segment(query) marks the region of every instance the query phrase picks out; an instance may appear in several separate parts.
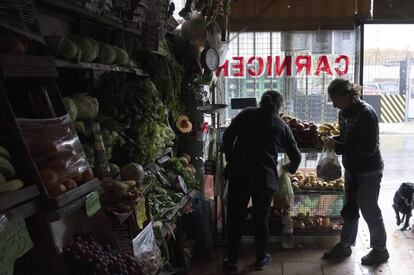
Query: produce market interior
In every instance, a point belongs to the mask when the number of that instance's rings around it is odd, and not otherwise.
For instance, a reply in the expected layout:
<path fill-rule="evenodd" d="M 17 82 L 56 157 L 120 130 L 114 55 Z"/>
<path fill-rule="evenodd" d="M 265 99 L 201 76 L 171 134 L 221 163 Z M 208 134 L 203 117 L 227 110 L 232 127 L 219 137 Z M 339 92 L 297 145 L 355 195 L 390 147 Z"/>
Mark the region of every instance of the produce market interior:
<path fill-rule="evenodd" d="M 409 0 L 116 0 L 1 0 L 0 5 L 0 275 L 124 275 L 313 274 L 414 274 L 414 220 L 411 216 L 414 203 L 414 73 L 414 3 Z M 378 202 L 386 233 L 386 245 L 377 245 L 380 234 L 368 214 L 375 206 L 364 207 L 360 199 L 356 214 L 360 215 L 355 247 L 341 237 L 354 219 L 352 195 L 371 197 L 352 187 L 370 183 L 380 185 Z M 282 145 L 268 148 L 258 132 L 275 122 L 285 134 Z M 268 224 L 269 241 L 263 254 L 258 247 L 262 230 L 266 220 Z M 272 151 L 270 164 L 252 154 L 258 148 Z M 234 258 L 236 231 L 240 231 L 241 241 L 238 260 Z M 239 127 L 249 114 L 261 114 L 248 127 Z M 256 137 L 241 151 L 244 131 Z M 236 206 L 247 189 L 246 211 Z M 233 168 L 241 163 L 250 163 L 242 169 Z M 359 105 L 366 116 L 357 116 Z M 245 182 L 252 184 L 250 189 L 243 188 Z M 346 84 L 342 90 L 333 83 Z M 359 124 L 357 140 L 353 133 Z"/>

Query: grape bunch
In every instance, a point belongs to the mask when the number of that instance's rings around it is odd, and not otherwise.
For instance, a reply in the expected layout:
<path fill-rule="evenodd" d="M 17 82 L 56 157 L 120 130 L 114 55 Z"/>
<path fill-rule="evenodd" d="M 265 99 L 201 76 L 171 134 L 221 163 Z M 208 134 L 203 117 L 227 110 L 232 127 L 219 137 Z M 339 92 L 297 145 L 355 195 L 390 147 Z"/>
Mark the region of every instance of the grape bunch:
<path fill-rule="evenodd" d="M 68 263 L 74 274 L 85 275 L 143 275 L 141 268 L 132 254 L 128 252 L 121 252 L 113 249 L 108 245 L 104 246 L 98 243 L 90 237 L 75 237 L 71 243 L 64 248 L 64 256 Z"/>

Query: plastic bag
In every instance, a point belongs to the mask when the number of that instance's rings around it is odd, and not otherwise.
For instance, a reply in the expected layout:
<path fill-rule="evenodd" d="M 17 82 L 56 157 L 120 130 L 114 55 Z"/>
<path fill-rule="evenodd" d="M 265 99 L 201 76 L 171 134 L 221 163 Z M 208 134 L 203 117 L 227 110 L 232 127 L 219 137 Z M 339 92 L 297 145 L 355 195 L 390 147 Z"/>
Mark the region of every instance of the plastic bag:
<path fill-rule="evenodd" d="M 280 177 L 279 175 L 278 183 L 278 187 L 273 199 L 274 207 L 281 210 L 289 210 L 292 208 L 293 204 L 293 191 L 288 173 L 286 171 L 282 171 Z"/>
<path fill-rule="evenodd" d="M 335 153 L 333 150 L 330 150 L 325 147 L 324 147 L 321 155 L 317 165 L 317 176 L 325 181 L 330 181 L 335 180 L 341 177 L 342 175 L 341 166 Z"/>
<path fill-rule="evenodd" d="M 56 196 L 86 181 L 90 180 L 94 177 L 92 171 L 87 178 L 84 173 L 89 167 L 84 151 L 68 114 L 61 117 L 49 119 L 33 119 L 19 118 L 18 122 L 22 130 L 24 140 L 36 164 L 43 184 L 47 188 L 50 196 Z M 64 183 L 64 187 L 60 186 Z"/>
<path fill-rule="evenodd" d="M 162 266 L 161 252 L 156 243 L 152 226 L 152 222 L 150 222 L 138 235 L 133 241 L 134 255 L 140 265 L 142 269 L 142 274 L 150 275 L 157 274 L 159 270 Z"/>

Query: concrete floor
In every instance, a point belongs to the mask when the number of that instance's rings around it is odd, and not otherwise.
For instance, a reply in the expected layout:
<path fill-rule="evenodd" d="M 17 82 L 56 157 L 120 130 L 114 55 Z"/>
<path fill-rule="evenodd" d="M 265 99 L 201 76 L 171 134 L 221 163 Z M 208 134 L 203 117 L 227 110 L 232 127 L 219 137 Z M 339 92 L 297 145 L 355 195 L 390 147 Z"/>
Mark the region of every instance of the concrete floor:
<path fill-rule="evenodd" d="M 257 272 L 251 266 L 254 262 L 254 241 L 250 238 L 243 238 L 241 253 L 239 265 L 240 274 L 266 274 L 303 275 L 310 274 L 314 275 L 329 274 L 337 275 L 342 274 L 395 274 L 402 275 L 414 274 L 414 234 L 410 226 L 410 230 L 403 232 L 396 227 L 394 213 L 391 207 L 393 196 L 400 184 L 405 181 L 414 182 L 414 128 L 414 124 L 407 127 L 402 126 L 382 127 L 381 132 L 381 147 L 385 163 L 385 170 L 379 202 L 382 210 L 388 236 L 388 249 L 390 253 L 390 258 L 388 262 L 376 268 L 368 268 L 360 265 L 360 258 L 369 251 L 369 234 L 367 226 L 361 217 L 359 233 L 357 244 L 353 249 L 353 256 L 341 262 L 328 262 L 320 259 L 324 251 L 338 241 L 337 237 L 304 239 L 297 239 L 296 248 L 291 250 L 282 250 L 279 239 L 272 238 L 269 247 L 273 260 L 272 264 L 265 271 Z M 217 248 L 211 258 L 196 261 L 191 270 L 190 274 L 199 275 L 203 274 L 208 275 L 223 274 L 221 264 L 223 257 L 223 248 Z M 412 218 L 411 226 L 414 222 L 414 218 Z"/>

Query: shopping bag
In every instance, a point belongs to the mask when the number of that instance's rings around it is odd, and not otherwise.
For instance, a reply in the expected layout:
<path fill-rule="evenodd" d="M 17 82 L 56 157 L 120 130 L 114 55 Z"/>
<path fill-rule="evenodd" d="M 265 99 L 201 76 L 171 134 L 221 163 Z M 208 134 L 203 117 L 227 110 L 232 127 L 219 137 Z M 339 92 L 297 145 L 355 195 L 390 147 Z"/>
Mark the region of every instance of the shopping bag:
<path fill-rule="evenodd" d="M 142 268 L 143 274 L 153 275 L 157 274 L 162 266 L 161 252 L 156 243 L 156 242 L 152 226 L 152 222 L 150 222 L 138 235 L 133 241 L 133 245 L 134 255 L 136 259 L 139 263 Z"/>
<path fill-rule="evenodd" d="M 276 209 L 285 210 L 289 210 L 292 208 L 293 204 L 293 190 L 291 184 L 290 178 L 287 172 L 286 171 L 282 171 L 278 179 L 278 182 L 277 189 L 274 196 L 273 201 L 274 206 Z"/>
<path fill-rule="evenodd" d="M 323 149 L 317 165 L 317 177 L 318 177 L 325 181 L 330 181 L 335 180 L 341 177 L 342 176 L 341 165 L 339 162 L 338 158 L 334 151 L 324 147 Z"/>

